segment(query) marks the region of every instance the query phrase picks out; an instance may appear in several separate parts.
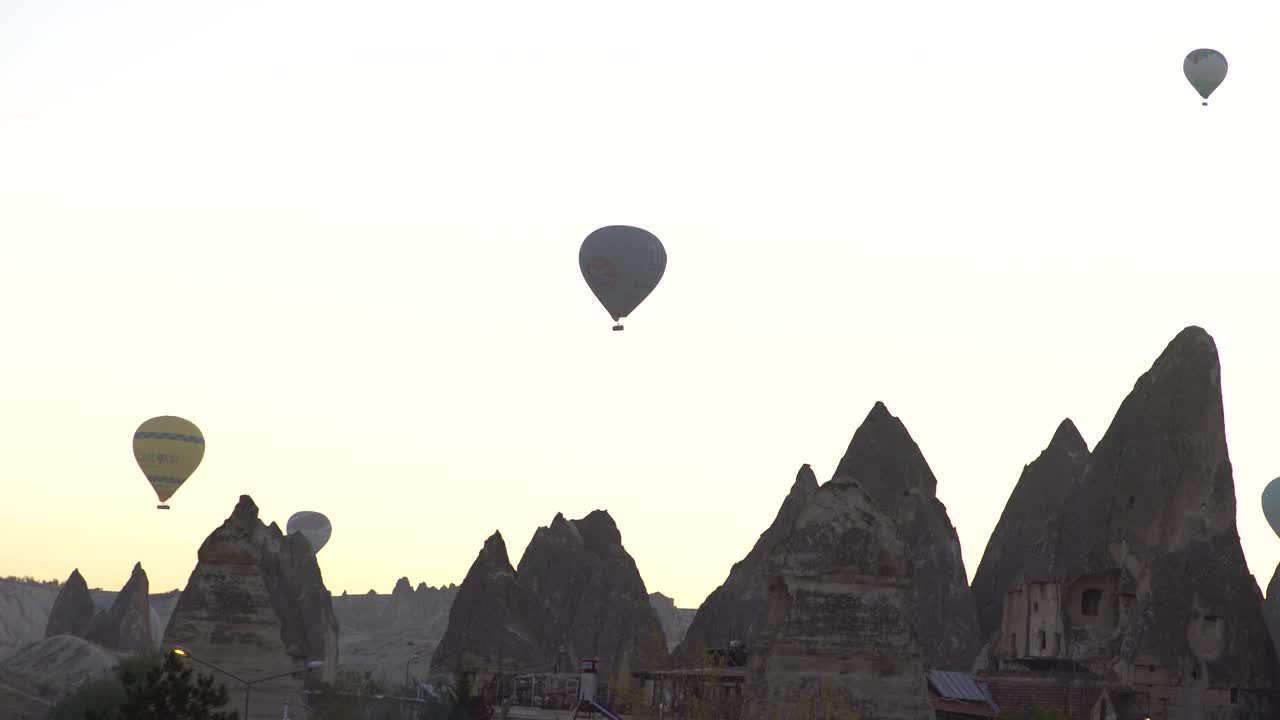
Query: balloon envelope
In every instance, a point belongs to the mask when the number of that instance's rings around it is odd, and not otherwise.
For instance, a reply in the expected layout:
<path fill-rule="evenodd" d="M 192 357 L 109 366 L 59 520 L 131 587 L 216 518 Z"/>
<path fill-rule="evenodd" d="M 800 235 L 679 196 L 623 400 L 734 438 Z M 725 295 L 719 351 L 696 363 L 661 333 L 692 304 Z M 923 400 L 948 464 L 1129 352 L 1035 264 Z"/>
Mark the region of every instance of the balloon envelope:
<path fill-rule="evenodd" d="M 1222 83 L 1226 76 L 1228 67 L 1226 58 L 1220 52 L 1210 49 L 1197 49 L 1188 54 L 1184 61 L 1184 73 L 1192 86 L 1206 101 L 1212 92 Z"/>
<path fill-rule="evenodd" d="M 1280 477 L 1268 483 L 1261 496 L 1261 502 L 1264 515 L 1274 532 L 1280 537 Z"/>
<path fill-rule="evenodd" d="M 321 513 L 312 511 L 302 511 L 295 514 L 288 519 L 286 530 L 287 534 L 299 533 L 305 537 L 310 544 L 314 552 L 318 552 L 328 541 L 331 535 L 332 527 L 331 523 L 327 517 Z"/>
<path fill-rule="evenodd" d="M 607 226 L 593 232 L 582 242 L 579 259 L 581 272 L 592 291 L 615 322 L 627 316 L 653 291 L 664 274 L 667 260 L 665 248 L 656 236 L 642 229 L 628 226 Z"/>
<path fill-rule="evenodd" d="M 133 449 L 136 460 L 162 503 L 168 500 L 199 466 L 205 450 L 205 440 L 199 429 L 189 421 L 175 416 L 162 416 L 147 420 L 136 429 L 133 441 Z"/>

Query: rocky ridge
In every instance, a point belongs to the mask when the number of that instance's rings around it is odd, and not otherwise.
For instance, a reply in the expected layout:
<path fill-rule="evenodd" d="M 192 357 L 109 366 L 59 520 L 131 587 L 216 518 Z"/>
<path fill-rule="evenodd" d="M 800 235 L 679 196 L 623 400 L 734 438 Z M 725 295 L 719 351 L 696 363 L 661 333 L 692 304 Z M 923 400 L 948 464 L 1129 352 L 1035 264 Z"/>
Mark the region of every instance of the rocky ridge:
<path fill-rule="evenodd" d="M 450 611 L 448 628 L 430 663 L 434 671 L 475 670 L 486 672 L 516 672 L 568 670 L 584 657 L 599 657 L 603 671 L 626 683 L 631 669 L 664 667 L 666 660 L 666 640 L 635 563 L 623 547 L 617 526 L 607 512 L 597 510 L 573 522 L 558 513 L 549 526 L 537 529 L 517 568 L 511 566 L 501 534 L 491 535 L 467 574 Z"/>

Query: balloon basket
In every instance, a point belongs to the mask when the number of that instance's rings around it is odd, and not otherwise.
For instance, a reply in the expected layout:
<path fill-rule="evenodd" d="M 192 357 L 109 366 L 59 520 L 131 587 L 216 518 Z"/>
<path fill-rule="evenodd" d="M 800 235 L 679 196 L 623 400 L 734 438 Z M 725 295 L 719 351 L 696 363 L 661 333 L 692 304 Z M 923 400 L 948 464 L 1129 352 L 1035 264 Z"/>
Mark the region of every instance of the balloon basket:
<path fill-rule="evenodd" d="M 612 327 L 612 330 L 616 332 L 624 330 L 624 326 L 621 324 L 617 324 Z"/>
<path fill-rule="evenodd" d="M 170 506 L 166 504 L 159 504 L 161 505 L 157 505 L 157 509 L 163 510 L 167 510 L 170 509 Z"/>

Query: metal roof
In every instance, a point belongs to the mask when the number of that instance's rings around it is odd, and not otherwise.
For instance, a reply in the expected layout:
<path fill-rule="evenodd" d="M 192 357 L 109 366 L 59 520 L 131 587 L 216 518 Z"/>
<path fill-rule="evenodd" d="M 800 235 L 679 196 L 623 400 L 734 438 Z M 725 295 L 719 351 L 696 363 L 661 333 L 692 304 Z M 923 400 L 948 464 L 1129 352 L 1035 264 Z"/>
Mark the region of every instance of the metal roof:
<path fill-rule="evenodd" d="M 967 701 L 972 702 L 991 703 L 992 699 L 988 692 L 983 688 L 967 673 L 929 670 L 927 676 L 929 684 L 940 697 L 947 700 Z"/>

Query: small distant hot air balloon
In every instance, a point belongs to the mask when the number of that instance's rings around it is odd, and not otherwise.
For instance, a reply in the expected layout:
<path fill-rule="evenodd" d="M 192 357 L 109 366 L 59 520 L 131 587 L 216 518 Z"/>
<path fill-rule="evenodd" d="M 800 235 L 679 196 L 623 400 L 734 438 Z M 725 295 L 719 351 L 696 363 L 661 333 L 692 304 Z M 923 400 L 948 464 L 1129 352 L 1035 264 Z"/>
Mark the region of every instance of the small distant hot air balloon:
<path fill-rule="evenodd" d="M 1280 537 L 1280 477 L 1271 481 L 1264 490 L 1261 496 L 1261 502 L 1263 513 L 1274 532 Z"/>
<path fill-rule="evenodd" d="M 594 294 L 616 323 L 612 330 L 624 330 L 620 320 L 628 315 L 653 291 L 665 272 L 667 257 L 664 246 L 656 236 L 640 228 L 619 225 L 603 227 L 589 234 L 581 245 L 579 259 L 581 273 Z"/>
<path fill-rule="evenodd" d="M 161 503 L 157 509 L 170 509 L 166 502 L 200 465 L 205 449 L 205 440 L 197 426 L 183 418 L 171 416 L 160 416 L 148 420 L 141 424 L 135 432 L 133 443 L 135 459 L 150 483 Z"/>
<path fill-rule="evenodd" d="M 286 534 L 300 533 L 308 542 L 316 554 L 326 545 L 332 533 L 332 525 L 328 518 L 321 513 L 312 511 L 301 511 L 291 516 L 287 523 Z"/>
<path fill-rule="evenodd" d="M 1223 81 L 1227 73 L 1228 66 L 1226 58 L 1220 52 L 1210 49 L 1197 49 L 1188 54 L 1184 60 L 1184 73 L 1187 79 L 1193 87 L 1205 100 L 1202 104 L 1207 106 L 1207 100 L 1210 95 Z"/>

